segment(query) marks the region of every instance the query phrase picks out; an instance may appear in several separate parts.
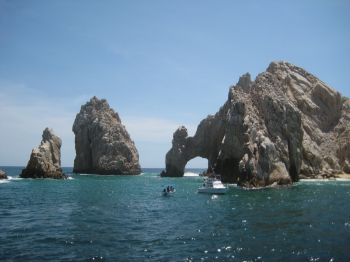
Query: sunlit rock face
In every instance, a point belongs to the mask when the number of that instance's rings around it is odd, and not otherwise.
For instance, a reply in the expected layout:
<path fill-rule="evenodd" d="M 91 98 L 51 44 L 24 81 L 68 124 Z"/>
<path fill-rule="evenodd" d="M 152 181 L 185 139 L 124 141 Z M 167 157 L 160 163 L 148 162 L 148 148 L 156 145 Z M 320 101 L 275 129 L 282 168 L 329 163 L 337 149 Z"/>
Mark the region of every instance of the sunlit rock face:
<path fill-rule="evenodd" d="M 22 170 L 20 177 L 25 178 L 45 178 L 62 179 L 67 177 L 62 173 L 61 164 L 61 148 L 62 142 L 60 138 L 54 134 L 52 129 L 47 128 L 43 131 L 41 144 L 36 148 L 33 149 L 31 154 L 30 159 L 25 169 Z"/>
<path fill-rule="evenodd" d="M 133 175 L 140 174 L 141 171 L 138 152 L 126 129 L 122 124 L 119 115 L 111 108 L 106 100 L 94 97 L 88 102 L 82 106 L 80 111 L 77 115 L 73 127 L 73 131 L 75 135 L 75 141 L 76 157 L 74 161 L 74 172 L 79 173 L 88 173 L 108 175 Z"/>
<path fill-rule="evenodd" d="M 197 156 L 208 158 L 208 167 L 214 168 L 216 172 L 221 174 L 224 181 L 231 182 L 237 182 L 243 186 L 264 186 L 272 184 L 289 184 L 300 177 L 331 176 L 336 173 L 345 172 L 350 172 L 350 101 L 335 90 L 301 68 L 286 62 L 272 62 L 264 73 L 259 74 L 253 82 L 248 73 L 242 76 L 236 85 L 230 88 L 228 99 L 215 115 L 210 115 L 199 124 L 196 134 L 192 137 L 188 137 L 186 127 L 180 127 L 174 134 L 172 146 L 166 156 L 166 169 L 161 176 L 182 176 L 187 162 Z"/>

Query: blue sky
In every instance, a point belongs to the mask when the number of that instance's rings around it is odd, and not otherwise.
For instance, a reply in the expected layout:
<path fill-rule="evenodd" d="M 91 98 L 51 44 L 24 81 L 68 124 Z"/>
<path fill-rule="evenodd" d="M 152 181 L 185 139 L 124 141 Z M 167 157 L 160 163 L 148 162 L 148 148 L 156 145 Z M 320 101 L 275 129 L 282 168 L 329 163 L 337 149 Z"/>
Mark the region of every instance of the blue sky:
<path fill-rule="evenodd" d="M 141 166 L 146 167 L 163 167 L 165 154 L 171 146 L 172 132 L 183 123 L 193 135 L 199 122 L 209 114 L 214 114 L 226 100 L 229 86 L 236 83 L 240 75 L 249 71 L 253 77 L 265 70 L 270 62 L 276 60 L 285 60 L 304 68 L 346 96 L 350 98 L 350 1 L 311 1 L 167 1 L 40 1 L 0 0 L 0 165 L 26 165 L 32 148 L 40 143 L 42 130 L 47 126 L 52 127 L 63 140 L 62 153 L 62 166 L 72 166 L 74 157 L 74 136 L 71 130 L 74 119 L 81 106 L 93 95 L 107 99 L 112 107 L 117 111 L 139 150 Z M 194 159 L 187 166 L 202 167 L 207 163 L 200 159 Z"/>

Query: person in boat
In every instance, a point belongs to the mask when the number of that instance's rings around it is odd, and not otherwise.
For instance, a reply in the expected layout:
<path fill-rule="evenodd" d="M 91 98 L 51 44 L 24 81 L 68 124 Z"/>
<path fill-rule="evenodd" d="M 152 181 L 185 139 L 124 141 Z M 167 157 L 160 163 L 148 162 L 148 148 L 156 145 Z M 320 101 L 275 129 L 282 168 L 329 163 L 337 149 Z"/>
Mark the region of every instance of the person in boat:
<path fill-rule="evenodd" d="M 210 167 L 209 166 L 207 174 L 209 177 L 212 173 L 213 175 L 213 169 L 214 168 Z"/>
<path fill-rule="evenodd" d="M 213 167 L 209 167 L 207 171 L 206 177 L 207 175 L 207 177 L 211 177 L 215 176 L 215 173 Z"/>

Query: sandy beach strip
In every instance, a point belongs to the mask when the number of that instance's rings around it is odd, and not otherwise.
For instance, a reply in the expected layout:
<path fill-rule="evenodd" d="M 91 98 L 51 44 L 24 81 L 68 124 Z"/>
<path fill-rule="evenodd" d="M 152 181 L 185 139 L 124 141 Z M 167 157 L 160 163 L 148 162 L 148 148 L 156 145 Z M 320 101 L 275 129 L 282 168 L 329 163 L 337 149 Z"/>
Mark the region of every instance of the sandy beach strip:
<path fill-rule="evenodd" d="M 349 179 L 350 181 L 350 174 L 347 174 L 343 173 L 342 174 L 338 174 L 337 173 L 336 178 L 346 179 Z"/>

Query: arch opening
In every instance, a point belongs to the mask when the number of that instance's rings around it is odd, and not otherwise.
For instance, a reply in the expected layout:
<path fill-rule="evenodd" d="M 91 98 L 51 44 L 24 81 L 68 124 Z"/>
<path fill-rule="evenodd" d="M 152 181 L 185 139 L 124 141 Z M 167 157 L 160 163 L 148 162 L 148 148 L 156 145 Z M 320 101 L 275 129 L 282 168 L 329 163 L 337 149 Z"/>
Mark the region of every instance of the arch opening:
<path fill-rule="evenodd" d="M 195 157 L 187 161 L 184 171 L 184 176 L 191 176 L 197 175 L 206 171 L 208 167 L 208 159 L 200 157 Z"/>

